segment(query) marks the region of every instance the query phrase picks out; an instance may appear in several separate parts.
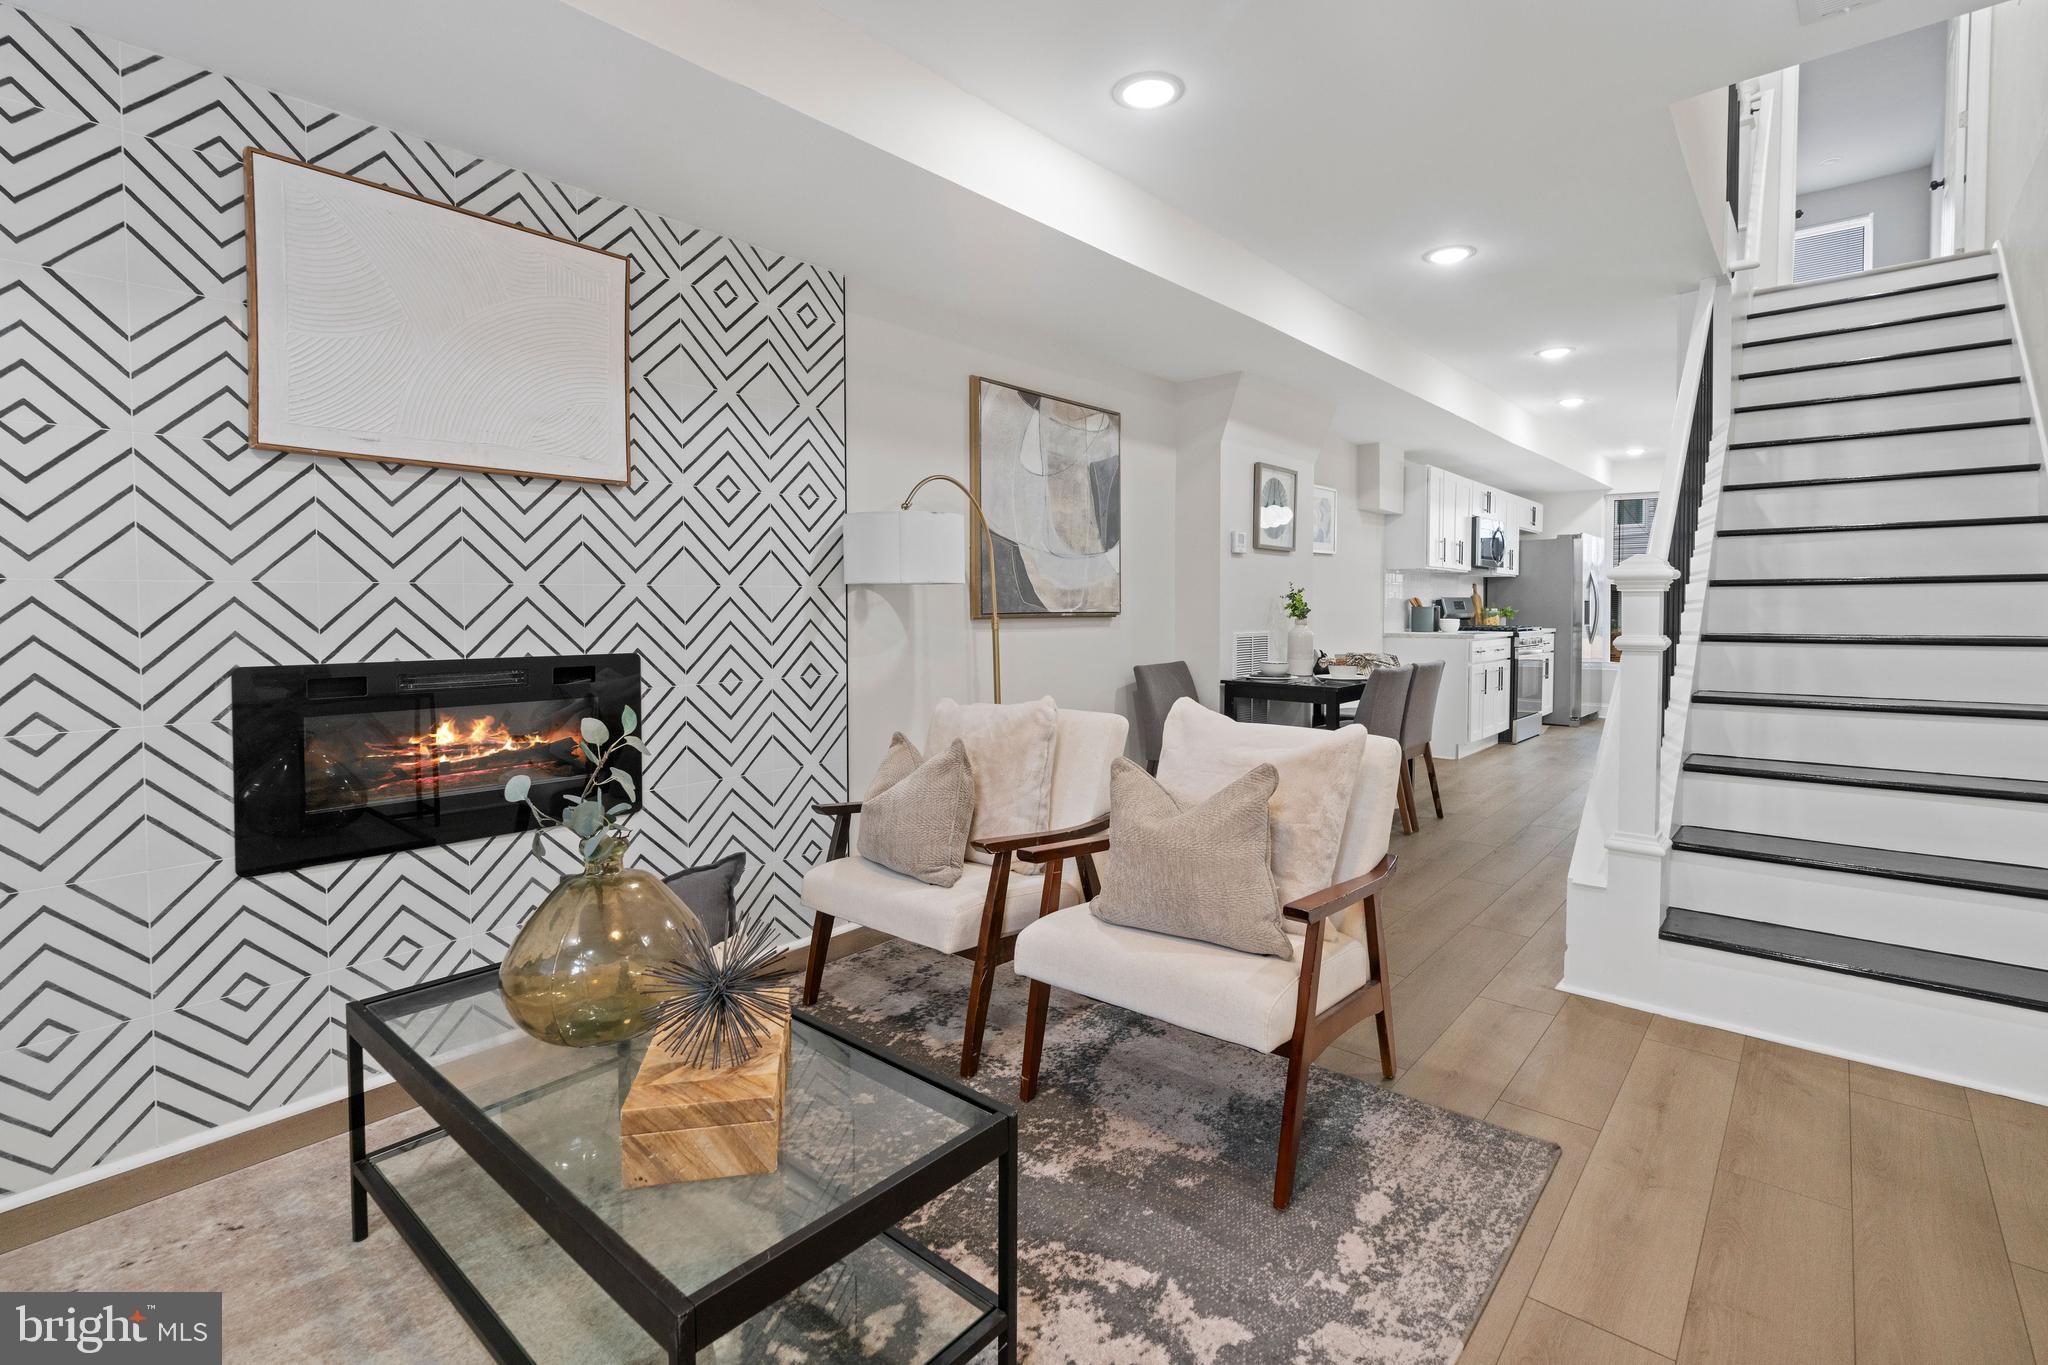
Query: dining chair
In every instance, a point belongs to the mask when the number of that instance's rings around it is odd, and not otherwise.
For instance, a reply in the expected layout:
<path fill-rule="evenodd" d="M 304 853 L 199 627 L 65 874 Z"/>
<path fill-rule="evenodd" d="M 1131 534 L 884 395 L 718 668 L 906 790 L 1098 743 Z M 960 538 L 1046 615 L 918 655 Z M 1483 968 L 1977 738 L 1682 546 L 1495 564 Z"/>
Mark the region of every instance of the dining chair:
<path fill-rule="evenodd" d="M 1374 667 L 1366 682 L 1367 689 L 1358 706 L 1356 722 L 1365 726 L 1369 734 L 1386 736 L 1402 743 L 1406 717 L 1417 669 L 1413 664 Z M 1397 805 L 1404 833 L 1415 834 L 1420 828 L 1404 763 L 1400 777 Z"/>
<path fill-rule="evenodd" d="M 1187 698 L 1199 700 L 1197 688 L 1188 664 L 1183 660 L 1167 663 L 1134 665 L 1134 710 L 1143 755 L 1148 771 L 1156 773 L 1166 718 L 1176 701 Z"/>
<path fill-rule="evenodd" d="M 1418 756 L 1424 760 L 1435 813 L 1440 820 L 1445 816 L 1430 742 L 1435 712 L 1445 666 L 1444 660 L 1417 661 L 1401 733 L 1403 753 L 1403 783 L 1409 794 L 1409 804 L 1412 810 L 1413 775 L 1414 761 Z"/>

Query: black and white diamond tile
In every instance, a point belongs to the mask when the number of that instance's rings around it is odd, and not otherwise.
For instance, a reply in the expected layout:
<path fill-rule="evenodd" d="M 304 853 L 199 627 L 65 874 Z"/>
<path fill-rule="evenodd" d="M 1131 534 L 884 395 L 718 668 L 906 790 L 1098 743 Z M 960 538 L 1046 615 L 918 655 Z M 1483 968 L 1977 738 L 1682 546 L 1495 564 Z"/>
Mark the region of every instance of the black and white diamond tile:
<path fill-rule="evenodd" d="M 657 871 L 744 850 L 751 867 L 740 898 L 800 936 L 796 887 L 825 844 L 809 803 L 845 794 L 845 617 L 837 570 L 845 493 L 843 281 L 829 273 L 550 179 L 0 6 L 0 979 L 0 1190 L 11 1191 L 332 1090 L 340 1081 L 345 1001 L 494 961 L 570 864 L 510 837 L 255 880 L 233 877 L 228 669 L 247 664 L 627 651 L 642 655 L 648 760 L 636 861 Z M 252 145 L 630 256 L 633 480 L 618 488 L 250 450 L 242 150 Z M 438 1025 L 447 1040 L 484 1038 L 505 1020 L 474 1012 Z"/>

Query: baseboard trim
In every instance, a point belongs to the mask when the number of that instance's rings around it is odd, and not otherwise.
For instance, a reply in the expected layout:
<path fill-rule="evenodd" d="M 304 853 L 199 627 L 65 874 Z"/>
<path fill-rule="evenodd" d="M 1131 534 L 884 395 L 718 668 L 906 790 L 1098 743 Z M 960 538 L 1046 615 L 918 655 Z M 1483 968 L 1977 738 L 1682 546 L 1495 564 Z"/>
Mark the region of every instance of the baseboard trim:
<path fill-rule="evenodd" d="M 43 1184 L 0 1202 L 0 1254 L 21 1248 L 347 1132 L 346 1093 L 332 1090 L 239 1125 L 210 1130 L 120 1161 Z M 373 1123 L 416 1108 L 409 1096 L 386 1078 L 374 1078 L 365 1091 L 366 1114 Z M 835 925 L 828 961 L 857 952 L 887 939 L 880 932 L 848 924 Z M 795 942 L 778 954 L 777 968 L 800 971 L 808 955 L 808 942 Z"/>

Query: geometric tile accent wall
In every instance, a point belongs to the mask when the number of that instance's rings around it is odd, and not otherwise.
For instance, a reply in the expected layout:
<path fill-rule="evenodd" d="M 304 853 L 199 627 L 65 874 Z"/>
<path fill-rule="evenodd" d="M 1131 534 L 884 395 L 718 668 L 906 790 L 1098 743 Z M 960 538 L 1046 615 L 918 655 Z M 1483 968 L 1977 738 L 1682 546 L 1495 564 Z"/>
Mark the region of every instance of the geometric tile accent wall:
<path fill-rule="evenodd" d="M 511 837 L 250 880 L 232 874 L 226 674 L 234 665 L 638 650 L 649 755 L 637 861 L 659 869 L 744 849 L 752 866 L 743 894 L 797 937 L 796 885 L 825 847 L 810 801 L 845 798 L 846 626 L 838 560 L 845 499 L 844 280 L 605 198 L 0 6 L 0 1194 L 8 1194 L 338 1087 L 341 1001 L 492 961 L 555 876 Z M 610 487 L 253 451 L 246 446 L 248 369 L 241 151 L 249 144 L 631 256 L 632 482 Z"/>

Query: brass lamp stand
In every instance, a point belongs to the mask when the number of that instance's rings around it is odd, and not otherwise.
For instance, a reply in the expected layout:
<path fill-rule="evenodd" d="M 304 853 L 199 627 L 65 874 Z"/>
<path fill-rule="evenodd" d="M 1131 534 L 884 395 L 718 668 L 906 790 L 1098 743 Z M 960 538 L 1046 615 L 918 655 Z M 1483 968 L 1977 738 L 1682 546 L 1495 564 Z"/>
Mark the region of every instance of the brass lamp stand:
<path fill-rule="evenodd" d="M 988 560 L 987 581 L 989 593 L 993 675 L 993 698 L 996 705 L 1002 702 L 999 593 L 995 573 L 995 554 L 992 531 L 977 499 L 964 483 L 948 475 L 934 474 L 921 479 L 902 500 L 900 508 L 908 512 L 919 491 L 931 482 L 942 481 L 956 487 L 970 504 L 976 521 L 981 529 Z M 974 584 L 970 591 L 978 591 L 978 584 Z"/>

